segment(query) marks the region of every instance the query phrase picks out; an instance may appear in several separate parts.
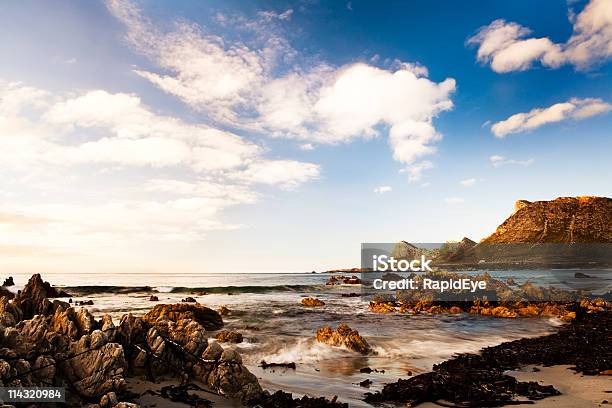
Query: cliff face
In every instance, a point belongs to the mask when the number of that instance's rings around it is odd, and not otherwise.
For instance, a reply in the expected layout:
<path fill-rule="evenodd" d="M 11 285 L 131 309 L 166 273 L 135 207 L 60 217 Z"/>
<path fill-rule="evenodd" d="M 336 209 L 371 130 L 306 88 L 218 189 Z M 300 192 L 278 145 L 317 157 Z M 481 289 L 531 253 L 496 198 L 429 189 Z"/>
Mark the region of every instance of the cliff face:
<path fill-rule="evenodd" d="M 481 241 L 481 244 L 516 243 L 612 243 L 612 199 L 603 197 L 563 197 L 550 201 L 541 201 L 531 202 L 524 200 L 517 201 L 515 205 L 515 212 L 498 227 L 495 233 Z"/>

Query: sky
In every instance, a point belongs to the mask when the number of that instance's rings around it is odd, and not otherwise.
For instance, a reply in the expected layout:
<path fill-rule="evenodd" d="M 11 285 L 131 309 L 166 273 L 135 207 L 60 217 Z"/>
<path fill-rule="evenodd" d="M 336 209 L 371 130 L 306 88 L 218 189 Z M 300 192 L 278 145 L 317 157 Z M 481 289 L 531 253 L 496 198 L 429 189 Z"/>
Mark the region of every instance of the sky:
<path fill-rule="evenodd" d="M 612 196 L 612 76 L 612 3 L 608 0 L 569 1 L 523 0 L 510 2 L 412 1 L 249 1 L 168 2 L 113 0 L 94 2 L 24 0 L 0 3 L 0 271 L 9 272 L 106 273 L 296 272 L 358 266 L 360 242 L 433 242 L 486 237 L 512 212 L 515 200 L 547 200 L 562 196 Z"/>

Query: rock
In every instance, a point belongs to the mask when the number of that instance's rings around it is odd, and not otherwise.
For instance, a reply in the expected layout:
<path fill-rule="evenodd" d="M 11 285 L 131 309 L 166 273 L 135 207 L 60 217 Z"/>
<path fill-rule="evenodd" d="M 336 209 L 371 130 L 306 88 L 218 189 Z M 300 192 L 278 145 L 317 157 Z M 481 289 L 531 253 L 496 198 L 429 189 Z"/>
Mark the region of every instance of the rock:
<path fill-rule="evenodd" d="M 374 353 L 367 342 L 362 336 L 360 336 L 358 330 L 353 330 L 345 324 L 341 324 L 335 331 L 330 327 L 328 326 L 318 329 L 316 333 L 316 339 L 318 342 L 334 346 L 344 346 L 350 350 L 358 352 L 365 355 Z"/>
<path fill-rule="evenodd" d="M 240 343 L 243 341 L 243 337 L 241 333 L 228 330 L 222 330 L 222 331 L 218 333 L 215 337 L 219 342 L 234 343 Z"/>
<path fill-rule="evenodd" d="M 86 300 L 82 301 L 78 301 L 75 303 L 79 306 L 85 306 L 94 305 L 94 304 L 93 300 Z"/>
<path fill-rule="evenodd" d="M 14 299 L 14 304 L 19 307 L 23 314 L 23 319 L 28 319 L 37 314 L 48 315 L 53 313 L 53 308 L 52 304 L 47 298 L 67 297 L 68 296 L 65 292 L 56 290 L 47 282 L 43 281 L 40 274 L 35 274 L 30 279 L 22 291 L 17 294 Z"/>
<path fill-rule="evenodd" d="M 365 388 L 369 388 L 372 383 L 373 382 L 369 379 L 365 379 L 359 383 L 360 386 Z"/>
<path fill-rule="evenodd" d="M 115 392 L 110 392 L 104 395 L 103 395 L 101 399 L 100 398 L 99 406 L 102 408 L 114 408 L 119 402 L 117 396 Z"/>
<path fill-rule="evenodd" d="M 3 287 L 14 286 L 15 284 L 12 276 L 9 276 L 9 277 L 5 279 L 2 285 Z"/>
<path fill-rule="evenodd" d="M 191 297 L 187 297 L 183 299 L 182 298 L 181 302 L 192 303 L 197 303 L 197 300 L 195 298 Z"/>
<path fill-rule="evenodd" d="M 106 315 L 103 315 L 101 320 L 99 324 L 101 331 L 105 333 L 109 340 L 110 341 L 114 341 L 115 339 L 116 332 L 116 328 L 113 322 L 112 317 L 108 314 L 104 314 Z"/>
<path fill-rule="evenodd" d="M 543 201 L 529 202 L 525 200 L 521 200 L 517 203 L 515 212 L 497 228 L 495 233 L 484 239 L 481 243 L 591 243 L 612 242 L 612 224 L 610 214 L 612 214 L 612 199 L 601 197 L 585 196 L 587 197 L 563 197 L 550 201 Z"/>
<path fill-rule="evenodd" d="M 301 299 L 301 304 L 305 306 L 311 307 L 324 306 L 325 304 L 324 302 L 316 298 L 308 297 Z"/>
<path fill-rule="evenodd" d="M 230 314 L 231 313 L 230 309 L 225 306 L 221 306 L 217 311 L 221 316 L 225 316 Z"/>
<path fill-rule="evenodd" d="M 13 326 L 22 319 L 22 312 L 14 303 L 10 302 L 8 297 L 2 297 L 0 300 L 0 324 L 5 327 L 9 326 Z"/>
<path fill-rule="evenodd" d="M 225 362 L 242 363 L 242 359 L 239 353 L 234 349 L 229 348 L 224 350 L 220 358 L 220 361 Z"/>
<path fill-rule="evenodd" d="M 463 313 L 463 311 L 460 307 L 456 306 L 453 306 L 449 309 L 449 313 L 452 314 L 458 314 Z"/>
<path fill-rule="evenodd" d="M 149 298 L 149 301 L 159 301 L 159 298 L 157 296 L 153 295 L 152 294 Z"/>
<path fill-rule="evenodd" d="M 386 302 L 375 302 L 373 301 L 369 303 L 369 310 L 376 313 L 391 313 L 396 311 L 396 309 L 393 305 L 393 304 Z"/>
<path fill-rule="evenodd" d="M 341 297 L 360 297 L 361 295 L 357 293 L 352 292 L 350 293 L 345 293 L 341 294 Z"/>
<path fill-rule="evenodd" d="M 215 360 L 215 361 L 220 359 L 223 352 L 223 348 L 216 342 L 211 342 L 204 351 L 201 356 L 202 359 L 207 360 Z"/>
<path fill-rule="evenodd" d="M 217 330 L 223 327 L 223 321 L 219 313 L 211 309 L 201 305 L 187 304 L 162 304 L 154 306 L 148 313 L 143 316 L 143 320 L 150 323 L 154 323 L 161 319 L 167 319 L 171 321 L 175 321 L 186 319 L 191 319 L 202 325 L 207 330 Z"/>
<path fill-rule="evenodd" d="M 516 283 L 512 277 L 509 277 L 506 282 L 507 285 L 516 285 Z"/>
<path fill-rule="evenodd" d="M 273 368 L 283 368 L 296 370 L 296 364 L 295 362 L 285 363 L 268 363 L 264 360 L 262 360 L 259 366 L 264 369 Z"/>
<path fill-rule="evenodd" d="M 314 397 L 304 396 L 298 399 L 294 399 L 291 393 L 288 393 L 280 390 L 271 395 L 264 395 L 261 400 L 255 400 L 250 403 L 250 405 L 265 408 L 347 408 L 350 406 L 346 403 L 337 402 L 337 398 L 334 397 L 330 400 L 323 397 Z"/>
<path fill-rule="evenodd" d="M 45 355 L 41 355 L 36 358 L 32 368 L 33 372 L 32 374 L 35 382 L 46 386 L 50 386 L 56 382 L 54 381 L 56 372 L 55 360 L 49 356 Z"/>
<path fill-rule="evenodd" d="M 580 279 L 585 279 L 594 278 L 591 276 L 580 272 L 576 272 L 574 275 L 575 278 Z"/>
<path fill-rule="evenodd" d="M 89 335 L 84 335 L 77 341 L 70 344 L 66 355 L 73 357 L 66 360 L 66 356 L 59 359 L 63 362 L 58 363 L 67 380 L 71 382 L 78 393 L 84 397 L 91 398 L 99 397 L 112 391 L 122 391 L 126 385 L 124 375 L 127 367 L 122 346 L 115 343 L 105 343 L 103 332 L 97 331 Z"/>

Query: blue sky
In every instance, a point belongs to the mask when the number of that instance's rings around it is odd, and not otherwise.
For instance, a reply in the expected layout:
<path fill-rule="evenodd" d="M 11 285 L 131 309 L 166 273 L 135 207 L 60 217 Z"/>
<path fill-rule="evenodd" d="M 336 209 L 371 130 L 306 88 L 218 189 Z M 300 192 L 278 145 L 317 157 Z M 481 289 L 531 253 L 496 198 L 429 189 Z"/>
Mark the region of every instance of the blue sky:
<path fill-rule="evenodd" d="M 278 1 L 136 2 L 110 0 L 106 2 L 6 2 L 0 5 L 0 218 L 0 266 L 17 271 L 182 271 L 186 272 L 305 271 L 358 265 L 360 242 L 437 241 L 485 237 L 509 215 L 516 199 L 545 200 L 560 196 L 593 195 L 610 196 L 610 162 L 612 5 L 606 0 L 572 1 L 457 2 L 453 1 L 367 2 Z"/>

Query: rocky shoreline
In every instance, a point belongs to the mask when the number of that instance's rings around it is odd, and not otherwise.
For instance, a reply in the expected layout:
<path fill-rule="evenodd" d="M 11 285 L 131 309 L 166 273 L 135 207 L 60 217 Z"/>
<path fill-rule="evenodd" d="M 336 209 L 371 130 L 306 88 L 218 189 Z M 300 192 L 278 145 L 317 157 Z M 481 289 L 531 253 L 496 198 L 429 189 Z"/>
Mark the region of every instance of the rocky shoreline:
<path fill-rule="evenodd" d="M 22 291 L 0 298 L 0 379 L 3 386 L 66 386 L 67 406 L 135 408 L 142 401 L 153 398 L 162 401 L 205 407 L 224 399 L 230 404 L 276 408 L 303 407 L 349 407 L 335 397 L 330 399 L 306 396 L 297 398 L 282 390 L 271 393 L 262 389 L 257 377 L 248 370 L 233 345 L 242 341 L 241 333 L 225 329 L 223 315 L 235 314 L 225 307 L 216 311 L 197 303 L 154 304 L 143 316 L 137 317 L 127 312 L 117 321 L 107 314 L 96 320 L 88 310 L 54 298 L 66 295 L 34 274 Z M 605 299 L 588 299 L 543 303 L 517 302 L 500 304 L 493 302 L 440 302 L 435 300 L 409 299 L 399 297 L 393 300 L 377 300 L 368 307 L 374 313 L 473 313 L 493 317 L 558 317 L 570 322 L 553 335 L 507 343 L 483 350 L 480 354 L 461 355 L 435 366 L 434 371 L 386 385 L 381 392 L 366 395 L 367 403 L 416 403 L 443 400 L 463 406 L 491 406 L 511 404 L 517 396 L 535 399 L 556 395 L 558 391 L 548 386 L 519 382 L 504 371 L 532 364 L 574 364 L 580 372 L 592 375 L 610 370 L 611 304 Z M 365 356 L 377 354 L 366 339 L 345 324 L 335 327 L 326 326 L 313 333 L 316 341 L 331 347 L 340 347 Z M 324 307 L 325 303 L 315 298 L 302 298 L 303 309 Z M 295 364 L 261 363 L 272 367 L 285 366 L 295 370 Z M 130 387 L 136 382 L 149 384 L 143 388 Z M 524 287 L 521 293 L 532 293 Z"/>

